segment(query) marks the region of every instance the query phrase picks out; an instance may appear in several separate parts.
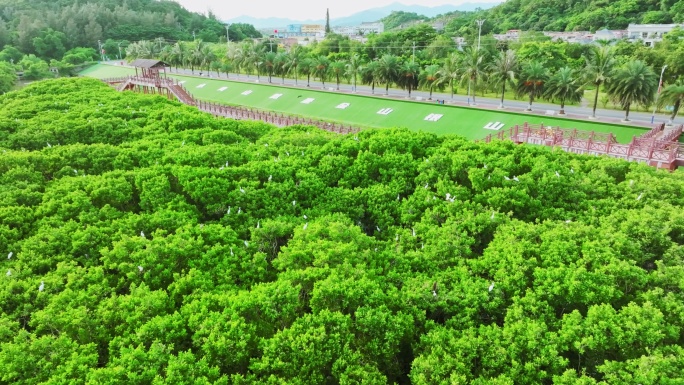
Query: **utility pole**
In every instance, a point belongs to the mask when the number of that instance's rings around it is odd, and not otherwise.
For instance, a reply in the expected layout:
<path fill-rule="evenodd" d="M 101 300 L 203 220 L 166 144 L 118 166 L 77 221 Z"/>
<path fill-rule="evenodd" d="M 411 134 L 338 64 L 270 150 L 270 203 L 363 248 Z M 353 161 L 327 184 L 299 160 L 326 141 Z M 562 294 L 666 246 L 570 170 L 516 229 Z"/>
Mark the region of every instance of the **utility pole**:
<path fill-rule="evenodd" d="M 482 26 L 486 20 L 482 19 L 477 19 L 476 22 L 478 26 L 479 30 L 478 31 L 478 43 L 476 52 L 476 56 L 479 55 L 479 51 L 481 46 L 481 32 Z M 469 80 L 468 100 L 468 104 L 474 106 L 476 105 L 475 100 L 475 91 L 473 94 L 473 104 L 470 104 L 470 91 L 472 80 L 472 75 Z M 477 62 L 476 60 L 476 71 L 478 71 Z"/>
<path fill-rule="evenodd" d="M 477 50 L 479 53 L 481 41 L 481 32 L 482 26 L 485 21 L 484 19 L 479 19 L 475 21 L 477 23 L 479 28 L 478 37 L 478 45 Z"/>
<path fill-rule="evenodd" d="M 412 60 L 412 64 L 415 64 L 415 55 L 416 45 L 414 40 L 412 48 L 413 50 Z"/>
<path fill-rule="evenodd" d="M 98 48 L 101 60 L 102 61 L 104 61 L 104 56 L 102 46 L 102 44 L 100 40 L 98 40 Z"/>
<path fill-rule="evenodd" d="M 651 120 L 651 124 L 653 124 L 657 107 L 657 105 L 659 97 L 661 91 L 662 83 L 663 76 L 665 71 L 668 66 L 669 65 L 664 65 L 662 68 L 658 85 L 657 95 L 655 100 L 653 112 Z"/>

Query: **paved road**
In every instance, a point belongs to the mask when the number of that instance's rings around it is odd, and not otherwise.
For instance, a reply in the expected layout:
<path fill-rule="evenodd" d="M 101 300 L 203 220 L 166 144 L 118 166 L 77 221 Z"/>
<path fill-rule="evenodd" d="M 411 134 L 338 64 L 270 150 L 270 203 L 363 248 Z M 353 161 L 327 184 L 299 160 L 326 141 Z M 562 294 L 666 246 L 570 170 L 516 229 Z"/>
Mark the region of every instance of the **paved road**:
<path fill-rule="evenodd" d="M 208 75 L 205 71 L 182 69 L 172 68 L 169 74 L 191 75 L 206 77 L 236 80 L 247 82 L 258 82 L 262 84 L 268 84 L 268 76 L 262 76 L 239 74 L 232 73 L 227 75 L 224 73 L 220 75 L 213 71 Z M 433 92 L 432 100 L 438 99 L 443 100 L 448 104 L 467 106 L 469 101 L 473 103 L 472 96 L 470 100 L 466 95 L 454 95 L 452 100 L 451 95 L 447 93 Z M 583 103 L 589 107 L 579 106 L 566 106 L 565 110 L 568 117 L 580 119 L 588 119 L 592 112 L 591 101 Z M 597 108 L 596 114 L 599 121 L 618 123 L 624 118 L 624 111 L 613 110 Z M 341 83 L 339 91 L 336 90 L 336 82 L 327 81 L 324 88 L 322 83 L 312 79 L 309 84 L 311 89 L 323 89 L 349 93 L 354 92 L 352 85 Z M 631 124 L 650 126 L 652 113 L 631 111 L 630 116 Z M 307 84 L 306 79 L 295 79 L 272 77 L 271 84 L 276 85 L 296 86 L 306 88 Z M 476 108 L 497 109 L 500 104 L 500 99 L 477 96 L 475 100 L 477 104 Z M 376 87 L 374 93 L 370 86 L 357 84 L 355 93 L 362 95 L 386 95 L 384 86 Z M 522 112 L 529 106 L 526 100 L 505 100 L 506 111 Z M 534 102 L 532 107 L 533 113 L 543 114 L 551 110 L 557 112 L 560 106 L 542 102 Z M 390 87 L 388 97 L 400 99 L 407 99 L 407 91 Z M 423 91 L 412 91 L 412 99 L 420 98 L 427 100 L 430 93 Z M 669 121 L 669 114 L 655 114 L 655 124 Z M 682 118 L 677 118 L 675 122 L 681 124 Z M 117 64 L 120 62 L 113 62 L 111 64 Z"/>

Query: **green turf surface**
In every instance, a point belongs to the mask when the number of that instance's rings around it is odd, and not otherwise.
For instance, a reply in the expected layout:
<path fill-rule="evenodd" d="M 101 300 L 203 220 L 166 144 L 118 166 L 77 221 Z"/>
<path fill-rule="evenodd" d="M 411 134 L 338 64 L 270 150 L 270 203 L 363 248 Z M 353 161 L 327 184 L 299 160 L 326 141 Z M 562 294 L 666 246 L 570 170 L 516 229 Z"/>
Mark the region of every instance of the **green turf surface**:
<path fill-rule="evenodd" d="M 470 139 L 480 139 L 496 131 L 483 129 L 489 122 L 500 122 L 505 124 L 504 129 L 526 122 L 533 124 L 542 124 L 566 128 L 602 132 L 614 132 L 619 142 L 627 142 L 635 135 L 642 135 L 646 129 L 586 121 L 580 121 L 519 113 L 502 112 L 421 102 L 411 102 L 380 97 L 370 97 L 319 91 L 302 87 L 279 87 L 275 85 L 281 79 L 273 78 L 274 85 L 263 84 L 268 78 L 261 76 L 262 84 L 236 82 L 215 79 L 170 75 L 180 80 L 189 92 L 199 99 L 227 104 L 238 105 L 339 122 L 361 127 L 401 127 L 439 134 L 457 134 Z M 81 75 L 99 78 L 122 76 L 134 73 L 131 69 L 106 65 L 96 65 L 82 72 Z M 443 115 L 438 121 L 434 122 L 424 120 L 429 114 L 439 114 Z M 378 114 L 378 110 L 390 107 L 393 111 L 387 115 Z M 349 107 L 343 110 L 335 107 L 343 103 L 349 103 Z M 315 99 L 309 105 L 301 102 L 308 98 Z M 275 94 L 283 94 L 277 99 L 270 99 Z M 241 95 L 245 91 L 253 91 L 248 95 Z M 217 91 L 223 87 L 228 87 L 223 91 Z"/>

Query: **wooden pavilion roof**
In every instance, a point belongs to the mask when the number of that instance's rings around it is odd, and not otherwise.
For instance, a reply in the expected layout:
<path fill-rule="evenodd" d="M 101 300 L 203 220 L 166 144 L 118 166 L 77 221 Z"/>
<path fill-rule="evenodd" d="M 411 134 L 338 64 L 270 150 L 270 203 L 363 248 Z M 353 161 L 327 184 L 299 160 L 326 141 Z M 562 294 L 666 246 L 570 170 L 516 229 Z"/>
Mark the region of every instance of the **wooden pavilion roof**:
<path fill-rule="evenodd" d="M 148 69 L 153 68 L 162 68 L 170 66 L 166 63 L 162 61 L 155 59 L 136 59 L 129 65 L 140 68 L 144 68 Z"/>

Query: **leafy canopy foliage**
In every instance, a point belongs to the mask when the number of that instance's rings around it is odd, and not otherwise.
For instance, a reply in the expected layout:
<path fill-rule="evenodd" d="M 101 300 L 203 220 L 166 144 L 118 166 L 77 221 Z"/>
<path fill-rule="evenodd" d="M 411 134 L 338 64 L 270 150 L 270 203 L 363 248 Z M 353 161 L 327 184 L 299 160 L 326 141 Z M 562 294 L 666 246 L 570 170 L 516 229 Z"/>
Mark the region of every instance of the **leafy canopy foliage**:
<path fill-rule="evenodd" d="M 646 166 L 614 159 L 583 156 L 505 142 L 483 144 L 403 130 L 369 130 L 345 137 L 309 127 L 276 128 L 259 122 L 218 119 L 158 96 L 120 93 L 93 79 L 61 79 L 35 83 L 0 97 L 0 281 L 0 381 L 4 383 L 207 384 L 561 383 L 565 384 L 676 383 L 684 369 L 682 331 L 684 327 L 684 203 L 682 174 L 662 172 Z"/>

